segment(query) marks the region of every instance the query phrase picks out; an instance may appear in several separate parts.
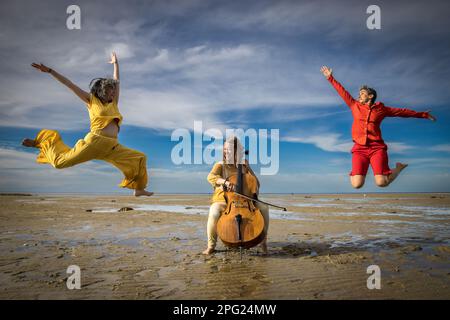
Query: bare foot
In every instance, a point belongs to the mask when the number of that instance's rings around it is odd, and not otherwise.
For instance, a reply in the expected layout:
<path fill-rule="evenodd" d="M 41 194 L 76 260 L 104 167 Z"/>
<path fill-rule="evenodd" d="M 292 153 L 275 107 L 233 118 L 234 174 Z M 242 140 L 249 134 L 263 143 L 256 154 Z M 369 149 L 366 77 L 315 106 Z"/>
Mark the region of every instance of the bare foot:
<path fill-rule="evenodd" d="M 134 196 L 138 197 L 139 196 L 151 196 L 155 193 L 147 191 L 144 189 L 141 190 L 135 189 L 134 194 Z"/>
<path fill-rule="evenodd" d="M 399 172 L 408 166 L 408 164 L 405 164 L 398 162 L 396 164 L 396 169 L 400 170 L 397 172 Z"/>
<path fill-rule="evenodd" d="M 207 249 L 202 252 L 202 254 L 207 255 L 208 255 L 212 254 L 215 250 L 214 248 L 210 247 L 207 248 Z"/>
<path fill-rule="evenodd" d="M 35 147 L 36 145 L 36 144 L 35 140 L 26 138 L 22 141 L 22 145 L 26 147 Z"/>
<path fill-rule="evenodd" d="M 407 167 L 409 165 L 398 162 L 396 163 L 396 167 L 388 177 L 387 179 L 387 183 L 384 187 L 389 185 L 397 178 L 401 171 Z"/>

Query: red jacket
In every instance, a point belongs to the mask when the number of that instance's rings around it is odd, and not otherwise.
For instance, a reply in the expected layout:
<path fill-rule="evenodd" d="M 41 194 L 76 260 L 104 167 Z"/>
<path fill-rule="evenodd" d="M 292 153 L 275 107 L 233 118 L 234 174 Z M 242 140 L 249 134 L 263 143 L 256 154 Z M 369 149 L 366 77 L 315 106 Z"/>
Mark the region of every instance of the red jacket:
<path fill-rule="evenodd" d="M 338 81 L 336 81 L 332 75 L 328 79 L 333 86 L 351 110 L 353 115 L 352 136 L 353 141 L 362 145 L 366 145 L 367 140 L 378 141 L 383 142 L 380 126 L 382 120 L 386 117 L 405 117 L 428 118 L 428 112 L 418 112 L 408 109 L 388 107 L 380 102 L 376 102 L 370 107 L 366 104 L 362 104 L 353 98 Z"/>

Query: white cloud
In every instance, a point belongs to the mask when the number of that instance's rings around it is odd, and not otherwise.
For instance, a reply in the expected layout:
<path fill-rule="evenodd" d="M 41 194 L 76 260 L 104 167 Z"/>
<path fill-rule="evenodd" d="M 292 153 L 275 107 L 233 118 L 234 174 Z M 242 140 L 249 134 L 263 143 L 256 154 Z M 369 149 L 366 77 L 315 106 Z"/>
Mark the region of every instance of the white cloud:
<path fill-rule="evenodd" d="M 168 91 L 157 91 L 137 89 L 130 89 L 122 94 L 122 113 L 125 117 L 125 123 L 143 127 L 148 127 L 161 130 L 168 130 L 176 128 L 192 128 L 194 121 L 202 120 L 205 126 L 221 127 L 220 121 L 216 120 L 215 116 L 209 109 L 208 101 L 203 100 L 202 98 L 187 92 L 183 89 Z"/>
<path fill-rule="evenodd" d="M 6 7 L 13 12 L 22 11 L 22 16 L 1 15 L 5 22 L 18 26 L 13 29 L 4 27 L 0 49 L 14 61 L 7 66 L 8 73 L 0 81 L 0 109 L 2 126 L 67 128 L 72 129 L 86 128 L 87 117 L 80 113 L 84 106 L 65 88 L 28 67 L 32 60 L 47 63 L 85 89 L 92 77 L 112 75 L 112 67 L 107 63 L 110 51 L 117 51 L 121 65 L 122 94 L 121 111 L 132 116 L 124 118 L 126 124 L 166 130 L 182 127 L 193 119 L 203 119 L 207 122 L 218 123 L 224 110 L 244 111 L 262 109 L 261 122 L 286 122 L 313 118 L 324 112 L 319 108 L 343 104 L 319 73 L 319 68 L 324 62 L 336 64 L 336 72 L 350 88 L 356 88 L 369 72 L 373 86 L 380 87 L 380 95 L 413 107 L 429 102 L 430 93 L 423 94 L 423 73 L 433 74 L 437 64 L 431 64 L 421 56 L 398 59 L 397 55 L 374 61 L 369 67 L 365 64 L 333 56 L 326 49 L 318 54 L 317 49 L 301 38 L 294 43 L 285 44 L 272 41 L 272 36 L 295 32 L 308 37 L 320 32 L 327 39 L 338 36 L 346 43 L 349 31 L 365 32 L 354 27 L 365 21 L 356 14 L 362 7 L 350 5 L 346 10 L 332 1 L 318 8 L 317 3 L 302 3 L 286 1 L 258 3 L 237 6 L 226 4 L 209 7 L 200 1 L 188 2 L 178 1 L 175 6 L 157 2 L 140 6 L 118 3 L 111 9 L 92 3 L 83 3 L 82 10 L 90 13 L 89 18 L 105 10 L 105 19 L 86 19 L 80 33 L 69 32 L 54 19 L 58 12 L 41 10 L 35 5 L 26 6 L 9 2 Z M 187 27 L 211 27 L 211 33 L 241 30 L 258 30 L 263 33 L 258 37 L 233 36 L 231 41 L 217 41 L 209 34 L 194 40 L 170 40 L 175 28 L 183 28 L 177 18 L 191 15 L 196 17 Z M 139 106 L 155 104 L 150 115 L 138 114 Z M 384 77 L 395 69 L 396 77 Z M 251 119 L 241 118 L 243 124 L 250 123 Z M 48 23 L 37 27 L 40 20 Z M 401 18 L 405 20 L 407 16 L 402 13 Z"/>
<path fill-rule="evenodd" d="M 248 45 L 241 44 L 236 47 L 227 47 L 216 49 L 209 48 L 205 45 L 187 49 L 186 52 L 186 63 L 192 64 L 215 63 L 225 61 L 235 61 L 239 59 L 243 59 L 251 57 L 255 55 L 255 50 L 252 46 Z"/>
<path fill-rule="evenodd" d="M 344 142 L 340 140 L 341 134 L 327 133 L 329 134 L 322 134 L 306 136 L 291 136 L 282 138 L 282 140 L 289 142 L 303 143 L 312 144 L 321 149 L 325 151 L 334 152 L 349 152 L 354 144 L 350 142 Z"/>
<path fill-rule="evenodd" d="M 325 151 L 332 152 L 343 152 L 348 153 L 353 148 L 354 143 L 350 141 L 346 141 L 340 138 L 342 135 L 338 133 L 326 133 L 309 134 L 299 133 L 289 135 L 281 138 L 281 140 L 289 142 L 298 143 L 314 144 L 318 148 Z M 401 142 L 385 142 L 388 146 L 389 153 L 395 153 L 400 154 L 405 153 L 411 150 L 415 149 L 415 147 Z"/>
<path fill-rule="evenodd" d="M 446 158 L 430 157 L 428 158 L 413 158 L 405 159 L 405 162 L 414 166 L 414 167 L 421 168 L 432 168 L 449 169 L 450 167 L 450 160 L 448 157 Z"/>
<path fill-rule="evenodd" d="M 437 145 L 430 147 L 431 152 L 432 151 L 447 152 L 450 152 L 450 144 L 439 144 L 441 145 Z"/>
<path fill-rule="evenodd" d="M 315 32 L 326 38 L 337 42 L 350 33 L 360 35 L 367 32 L 366 20 L 369 15 L 365 13 L 369 3 L 363 1 L 353 0 L 337 2 L 331 0 L 318 2 L 289 0 L 269 1 L 259 1 L 255 4 L 238 6 L 219 6 L 204 15 L 204 20 L 210 24 L 215 26 L 219 25 L 226 29 L 235 29 L 247 31 L 270 32 L 286 34 L 294 34 L 298 36 Z M 412 20 L 418 32 L 426 34 L 442 34 L 450 24 L 445 20 L 446 1 L 432 1 L 428 4 L 418 2 L 414 3 L 407 1 L 385 1 L 380 4 L 382 15 L 382 29 L 407 29 Z M 417 12 L 421 13 L 420 19 L 411 19 L 417 16 Z M 395 33 L 390 36 L 395 38 Z"/>
<path fill-rule="evenodd" d="M 126 59 L 134 57 L 134 53 L 129 45 L 125 43 L 112 43 L 111 46 L 106 49 L 105 50 L 105 55 L 109 57 L 111 53 L 115 51 L 116 55 L 121 57 L 121 59 Z"/>
<path fill-rule="evenodd" d="M 408 145 L 404 143 L 400 142 L 387 142 L 388 148 L 388 152 L 393 153 L 404 153 L 411 150 L 416 149 L 416 147 L 411 145 Z"/>

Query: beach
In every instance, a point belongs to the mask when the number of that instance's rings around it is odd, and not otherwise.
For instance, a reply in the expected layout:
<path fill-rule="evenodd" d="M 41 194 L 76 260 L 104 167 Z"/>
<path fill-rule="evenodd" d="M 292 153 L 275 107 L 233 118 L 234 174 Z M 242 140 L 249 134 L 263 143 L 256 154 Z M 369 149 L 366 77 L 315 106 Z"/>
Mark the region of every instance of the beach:
<path fill-rule="evenodd" d="M 229 250 L 219 241 L 216 254 L 208 256 L 200 254 L 206 247 L 206 226 L 210 195 L 158 195 L 148 198 L 138 198 L 120 195 L 66 195 L 62 194 L 0 195 L 0 249 L 0 299 L 267 299 L 450 299 L 450 194 L 359 194 L 305 195 L 306 194 L 261 195 L 261 199 L 287 207 L 287 212 L 271 208 L 267 256 L 262 255 L 258 246 L 248 250 Z M 72 264 L 81 268 L 81 289 L 69 290 L 66 284 L 69 275 L 66 271 Z M 368 289 L 367 280 L 371 275 L 366 270 L 373 264 L 381 269 L 381 289 Z"/>

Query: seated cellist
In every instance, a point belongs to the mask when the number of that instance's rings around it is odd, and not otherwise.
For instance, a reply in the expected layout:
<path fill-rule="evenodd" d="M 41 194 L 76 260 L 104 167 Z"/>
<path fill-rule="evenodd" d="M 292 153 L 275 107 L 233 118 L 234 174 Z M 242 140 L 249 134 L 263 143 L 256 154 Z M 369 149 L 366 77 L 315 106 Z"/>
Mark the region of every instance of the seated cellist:
<path fill-rule="evenodd" d="M 215 249 L 217 241 L 217 224 L 222 212 L 226 207 L 226 201 L 224 195 L 224 187 L 228 190 L 233 190 L 234 186 L 228 181 L 225 180 L 232 175 L 237 174 L 237 164 L 242 163 L 245 170 L 253 175 L 257 180 L 256 176 L 250 167 L 247 160 L 243 163 L 244 156 L 244 149 L 240 141 L 234 137 L 230 137 L 225 142 L 223 146 L 223 161 L 215 163 L 207 178 L 208 182 L 213 186 L 214 192 L 211 201 L 207 225 L 207 230 L 208 244 L 207 249 L 202 252 L 207 255 L 213 253 Z M 266 236 L 261 243 L 261 248 L 264 255 L 267 255 L 267 232 L 269 224 L 269 210 L 267 205 L 256 202 L 255 205 L 258 207 L 262 214 L 264 219 L 264 229 Z M 259 180 L 258 182 L 258 189 L 259 187 Z"/>

